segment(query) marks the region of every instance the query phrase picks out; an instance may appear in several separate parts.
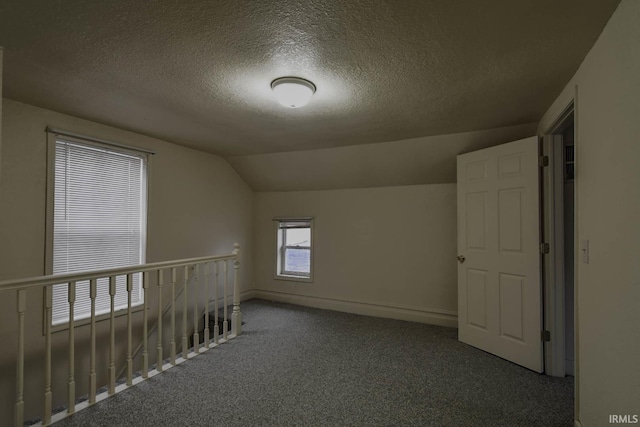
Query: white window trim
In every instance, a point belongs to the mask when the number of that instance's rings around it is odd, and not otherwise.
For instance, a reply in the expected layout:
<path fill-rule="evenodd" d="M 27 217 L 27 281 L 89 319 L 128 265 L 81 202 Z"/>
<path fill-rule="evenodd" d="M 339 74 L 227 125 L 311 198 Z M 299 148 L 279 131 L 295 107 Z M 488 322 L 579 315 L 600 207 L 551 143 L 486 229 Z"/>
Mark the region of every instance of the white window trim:
<path fill-rule="evenodd" d="M 66 141 L 87 145 L 100 146 L 112 150 L 139 155 L 146 155 L 147 178 L 146 183 L 145 236 L 142 250 L 146 261 L 146 247 L 148 232 L 148 216 L 150 201 L 149 191 L 152 174 L 152 160 L 155 153 L 144 149 L 139 149 L 103 140 L 65 132 L 55 129 L 47 128 L 47 160 L 46 185 L 45 245 L 45 256 L 44 275 L 53 275 L 53 250 L 55 198 L 55 163 L 56 141 L 60 137 Z M 46 300 L 51 306 L 52 298 L 52 287 L 49 287 L 43 296 L 43 335 L 46 327 L 45 304 Z M 51 325 L 50 329 L 52 333 L 69 329 L 69 321 Z M 76 327 L 91 323 L 91 317 L 73 320 Z M 142 302 L 132 306 L 132 314 L 136 314 L 144 310 L 144 306 Z M 110 319 L 110 312 L 95 316 L 96 323 Z M 121 308 L 115 312 L 115 318 L 127 315 L 127 308 Z M 141 289 L 141 297 L 144 298 L 144 289 Z"/>
<path fill-rule="evenodd" d="M 274 280 L 313 283 L 314 277 L 314 246 L 315 242 L 314 229 L 314 217 L 277 217 L 273 219 L 274 227 L 275 254 L 274 273 Z M 309 247 L 310 253 L 310 273 L 308 277 L 294 274 L 286 274 L 280 272 L 283 261 L 282 240 L 282 235 L 280 232 L 279 224 L 286 221 L 304 221 L 310 223 L 311 243 Z"/>

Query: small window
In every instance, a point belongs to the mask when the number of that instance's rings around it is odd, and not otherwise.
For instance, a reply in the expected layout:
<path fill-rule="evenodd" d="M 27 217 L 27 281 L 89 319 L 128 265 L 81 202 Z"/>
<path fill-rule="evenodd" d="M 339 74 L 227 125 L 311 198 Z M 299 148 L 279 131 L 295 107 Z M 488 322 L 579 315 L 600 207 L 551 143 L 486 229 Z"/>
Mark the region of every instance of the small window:
<path fill-rule="evenodd" d="M 313 219 L 307 218 L 300 219 L 276 219 L 276 239 L 277 245 L 276 278 L 289 280 L 312 281 L 313 259 L 313 250 L 312 246 L 313 240 Z"/>

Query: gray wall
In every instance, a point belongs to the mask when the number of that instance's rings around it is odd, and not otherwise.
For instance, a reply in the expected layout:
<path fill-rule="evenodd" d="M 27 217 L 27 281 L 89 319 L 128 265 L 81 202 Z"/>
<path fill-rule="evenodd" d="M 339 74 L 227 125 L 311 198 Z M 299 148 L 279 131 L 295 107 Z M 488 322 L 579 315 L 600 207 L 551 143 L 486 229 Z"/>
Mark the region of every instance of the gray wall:
<path fill-rule="evenodd" d="M 3 49 L 0 45 L 0 186 L 1 184 L 2 159 L 2 108 L 3 100 L 2 96 L 3 86 L 2 81 L 3 83 Z"/>
<path fill-rule="evenodd" d="M 546 132 L 563 109 L 575 98 L 576 104 L 576 179 L 575 183 L 577 220 L 577 291 L 577 401 L 578 417 L 584 427 L 608 425 L 610 414 L 640 414 L 640 373 L 637 362 L 640 351 L 640 262 L 640 227 L 637 222 L 640 217 L 640 143 L 640 78 L 640 1 L 623 0 L 571 81 L 545 115 L 539 129 L 540 133 Z M 589 240 L 590 255 L 588 264 L 582 262 L 580 250 L 582 240 Z"/>
<path fill-rule="evenodd" d="M 301 304 L 379 316 L 456 326 L 457 294 L 456 267 L 456 197 L 455 184 L 435 184 L 396 187 L 294 192 L 266 192 L 256 193 L 254 208 L 255 252 L 254 285 L 259 296 Z M 314 283 L 293 282 L 274 279 L 275 254 L 275 236 L 273 217 L 314 216 Z"/>

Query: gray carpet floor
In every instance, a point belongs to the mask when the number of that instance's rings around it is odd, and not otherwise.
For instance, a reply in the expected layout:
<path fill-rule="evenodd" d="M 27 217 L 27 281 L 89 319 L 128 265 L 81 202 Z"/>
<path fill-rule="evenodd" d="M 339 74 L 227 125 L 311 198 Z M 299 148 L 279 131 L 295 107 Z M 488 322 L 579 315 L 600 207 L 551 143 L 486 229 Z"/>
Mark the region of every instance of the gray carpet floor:
<path fill-rule="evenodd" d="M 457 341 L 456 329 L 342 313 L 252 299 L 241 304 L 245 323 L 242 336 L 57 423 L 56 427 L 89 426 L 426 426 L 573 426 L 573 378 L 554 378 L 538 374 Z"/>

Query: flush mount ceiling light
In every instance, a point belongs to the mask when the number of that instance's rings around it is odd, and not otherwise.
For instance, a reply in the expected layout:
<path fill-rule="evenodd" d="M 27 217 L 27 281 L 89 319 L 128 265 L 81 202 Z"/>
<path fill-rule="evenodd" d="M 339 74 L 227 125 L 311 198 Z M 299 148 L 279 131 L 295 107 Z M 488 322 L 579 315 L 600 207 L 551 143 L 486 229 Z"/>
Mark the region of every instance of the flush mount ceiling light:
<path fill-rule="evenodd" d="M 306 105 L 316 90 L 315 85 L 310 81 L 301 78 L 293 77 L 282 77 L 272 81 L 271 87 L 274 92 L 275 96 L 279 103 L 288 108 L 297 108 Z"/>

